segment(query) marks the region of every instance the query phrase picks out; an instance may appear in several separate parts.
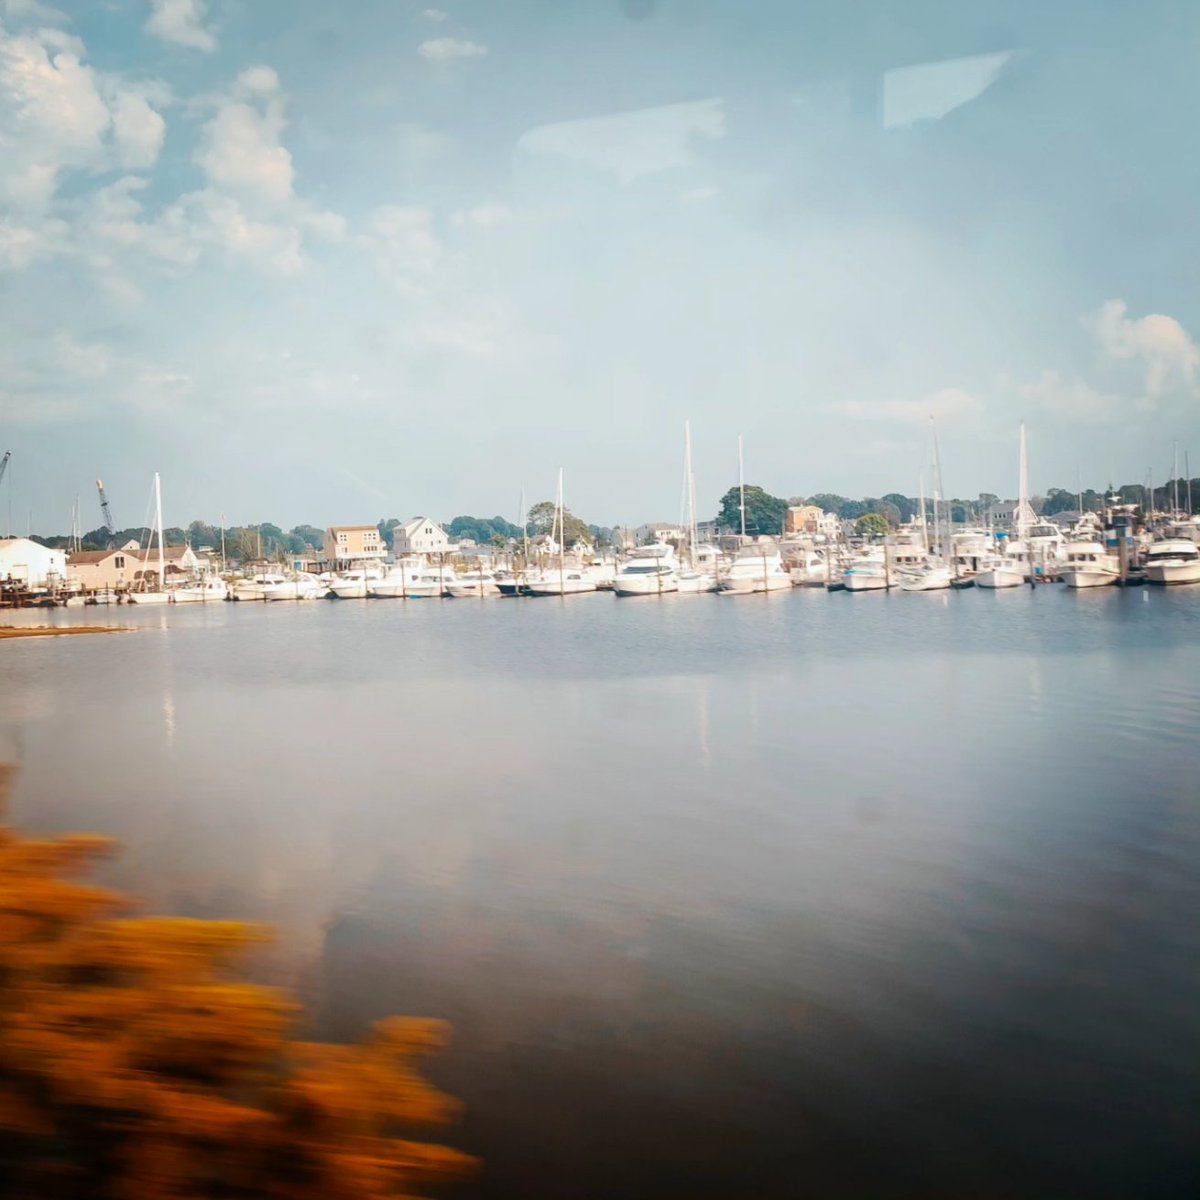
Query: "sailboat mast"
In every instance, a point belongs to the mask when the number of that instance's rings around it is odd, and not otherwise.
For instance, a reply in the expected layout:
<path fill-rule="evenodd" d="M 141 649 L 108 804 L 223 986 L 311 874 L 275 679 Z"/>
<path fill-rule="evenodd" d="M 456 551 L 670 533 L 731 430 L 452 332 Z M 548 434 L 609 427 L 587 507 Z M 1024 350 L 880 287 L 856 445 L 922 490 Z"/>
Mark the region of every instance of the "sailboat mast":
<path fill-rule="evenodd" d="M 934 500 L 935 532 L 940 528 L 938 521 L 938 501 L 940 496 L 944 500 L 945 495 L 941 469 L 940 454 L 935 425 L 931 416 L 932 439 L 936 488 Z M 938 538 L 939 552 L 944 559 L 946 555 L 946 548 Z M 949 514 L 947 510 L 946 531 L 946 541 L 950 541 L 949 520 Z"/>
<path fill-rule="evenodd" d="M 688 521 L 687 532 L 689 552 L 689 564 L 694 567 L 695 563 L 695 547 L 697 540 L 697 527 L 695 497 L 695 490 L 690 432 L 690 420 L 685 420 L 685 480 L 687 503 L 687 513 Z"/>
<path fill-rule="evenodd" d="M 739 488 L 740 535 L 744 539 L 746 535 L 746 516 L 744 470 L 743 438 L 741 433 L 738 433 Z"/>
<path fill-rule="evenodd" d="M 1188 453 L 1185 449 L 1184 456 L 1184 467 L 1186 479 L 1186 495 L 1187 513 L 1190 521 L 1193 511 L 1192 508 L 1191 479 Z"/>
<path fill-rule="evenodd" d="M 919 513 L 922 541 L 926 554 L 929 554 L 930 546 L 928 533 L 923 470 L 919 474 Z"/>
<path fill-rule="evenodd" d="M 565 504 L 563 482 L 563 468 L 560 467 L 558 479 L 558 512 L 557 517 L 560 572 L 560 589 L 564 590 L 565 570 Z"/>
<path fill-rule="evenodd" d="M 156 521 L 158 540 L 159 591 L 165 592 L 165 559 L 160 478 L 159 473 L 155 471 L 155 493 Z"/>
<path fill-rule="evenodd" d="M 1027 535 L 1028 529 L 1026 514 L 1028 506 L 1028 478 L 1025 424 L 1021 422 L 1019 436 L 1019 489 L 1017 523 L 1018 540 L 1024 541 Z"/>

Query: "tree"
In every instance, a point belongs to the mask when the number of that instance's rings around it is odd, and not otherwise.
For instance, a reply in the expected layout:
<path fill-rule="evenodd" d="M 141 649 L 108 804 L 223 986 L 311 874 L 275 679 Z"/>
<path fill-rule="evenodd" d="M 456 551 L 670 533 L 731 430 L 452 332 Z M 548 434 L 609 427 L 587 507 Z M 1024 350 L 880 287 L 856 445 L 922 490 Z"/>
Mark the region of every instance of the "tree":
<path fill-rule="evenodd" d="M 917 514 L 918 504 L 911 498 L 898 493 L 888 493 L 882 497 L 882 501 L 892 504 L 897 509 L 900 522 L 909 522 Z"/>
<path fill-rule="evenodd" d="M 890 527 L 897 527 L 901 521 L 901 513 L 898 506 L 886 499 L 871 501 L 872 511 L 883 517 Z"/>
<path fill-rule="evenodd" d="M 443 1044 L 446 1028 L 437 1021 L 389 1019 L 376 1024 L 366 1042 L 352 1046 L 292 1041 L 287 1034 L 297 1006 L 281 992 L 242 981 L 232 966 L 262 933 L 242 923 L 124 916 L 131 903 L 119 894 L 70 879 L 110 848 L 103 838 L 80 836 L 34 842 L 0 825 L 0 1155 L 5 1193 L 49 1200 L 199 1200 L 216 1197 L 340 1200 L 410 1196 L 412 1186 L 461 1178 L 472 1169 L 473 1159 L 445 1147 L 401 1139 L 400 1130 L 443 1124 L 455 1114 L 456 1103 L 419 1077 L 415 1061 Z"/>
<path fill-rule="evenodd" d="M 787 513 L 788 503 L 786 499 L 774 496 L 757 486 L 746 485 L 744 490 L 745 498 L 745 531 L 749 536 L 778 535 L 782 532 Z M 737 486 L 729 489 L 721 499 L 718 520 L 722 528 L 735 533 L 741 531 L 741 516 L 739 506 L 741 502 L 741 492 Z"/>
<path fill-rule="evenodd" d="M 807 503 L 818 506 L 825 512 L 839 513 L 842 506 L 848 502 L 846 497 L 835 494 L 819 493 L 808 498 Z"/>
<path fill-rule="evenodd" d="M 868 512 L 858 517 L 855 523 L 855 530 L 858 535 L 864 537 L 882 537 L 887 535 L 890 528 L 886 518 L 876 512 Z"/>
<path fill-rule="evenodd" d="M 528 510 L 527 521 L 530 534 L 534 536 L 541 534 L 550 535 L 555 531 L 557 506 L 555 502 L 546 500 L 535 504 Z M 563 524 L 566 537 L 554 539 L 568 547 L 579 541 L 590 541 L 589 526 L 568 510 L 564 510 Z"/>

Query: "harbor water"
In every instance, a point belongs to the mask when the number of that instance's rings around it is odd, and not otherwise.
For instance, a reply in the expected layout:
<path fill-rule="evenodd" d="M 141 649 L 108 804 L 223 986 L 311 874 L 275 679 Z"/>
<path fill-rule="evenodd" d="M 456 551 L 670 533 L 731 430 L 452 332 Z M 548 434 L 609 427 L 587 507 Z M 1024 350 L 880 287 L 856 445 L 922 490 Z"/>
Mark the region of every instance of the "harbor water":
<path fill-rule="evenodd" d="M 484 1158 L 483 1175 L 461 1194 L 480 1197 L 1177 1198 L 1197 1194 L 1200 1081 L 1200 590 L 1038 588 L 996 592 L 832 595 L 816 589 L 761 596 L 203 605 L 13 613 L 12 623 L 112 623 L 135 628 L 130 635 L 16 640 L 0 646 L 0 751 L 21 765 L 11 819 L 29 831 L 97 830 L 124 844 L 102 875 L 160 912 L 269 922 L 278 933 L 252 971 L 300 991 L 314 1035 L 350 1038 L 391 1012 L 448 1018 L 455 1038 L 428 1073 L 466 1104 L 447 1140 Z"/>

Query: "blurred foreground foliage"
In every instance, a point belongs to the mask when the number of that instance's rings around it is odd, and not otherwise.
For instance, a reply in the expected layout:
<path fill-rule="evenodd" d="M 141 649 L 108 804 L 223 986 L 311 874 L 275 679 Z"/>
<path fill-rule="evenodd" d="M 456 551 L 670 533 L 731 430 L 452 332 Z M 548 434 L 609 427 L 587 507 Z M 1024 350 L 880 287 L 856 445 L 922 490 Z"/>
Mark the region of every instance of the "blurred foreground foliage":
<path fill-rule="evenodd" d="M 443 1045 L 447 1028 L 437 1021 L 394 1018 L 377 1023 L 364 1043 L 350 1046 L 294 1041 L 288 1035 L 298 1007 L 282 992 L 241 981 L 232 966 L 263 932 L 235 922 L 128 916 L 129 899 L 74 878 L 112 847 L 105 839 L 77 835 L 49 841 L 29 840 L 0 824 L 0 1194 L 45 1200 L 194 1200 L 230 1197 L 281 1200 L 344 1200 L 412 1196 L 412 1188 L 449 1182 L 472 1174 L 475 1160 L 447 1147 L 404 1139 L 405 1131 L 444 1124 L 456 1115 L 458 1104 L 422 1079 L 414 1062 Z M 6 795 L 7 770 L 0 765 L 0 807 Z"/>

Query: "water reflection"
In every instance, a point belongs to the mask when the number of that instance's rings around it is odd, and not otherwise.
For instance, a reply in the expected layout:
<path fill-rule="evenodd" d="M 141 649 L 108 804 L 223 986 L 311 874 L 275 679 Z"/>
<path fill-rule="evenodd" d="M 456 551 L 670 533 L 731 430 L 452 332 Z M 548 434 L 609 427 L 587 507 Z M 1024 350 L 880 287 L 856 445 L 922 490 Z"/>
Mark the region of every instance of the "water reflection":
<path fill-rule="evenodd" d="M 571 604 L 206 606 L 141 619 L 153 633 L 19 648 L 20 699 L 4 699 L 25 746 L 17 816 L 42 828 L 94 828 L 127 841 L 112 877 L 168 912 L 271 920 L 282 930 L 263 974 L 301 986 L 330 1035 L 349 1036 L 388 1011 L 447 1017 L 458 1031 L 437 1078 L 469 1104 L 464 1146 L 488 1159 L 480 1190 L 494 1196 L 663 1194 L 794 1196 L 798 1170 L 823 1195 L 1170 1195 L 1191 1161 L 1183 1126 L 1195 1082 L 1177 1047 L 1200 1035 L 1194 862 L 1200 843 L 1195 794 L 1199 606 L 1169 595 L 1086 606 L 1049 588 L 1002 598 L 957 593 L 944 604 L 894 603 L 799 592 L 767 604 Z"/>

